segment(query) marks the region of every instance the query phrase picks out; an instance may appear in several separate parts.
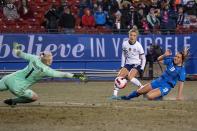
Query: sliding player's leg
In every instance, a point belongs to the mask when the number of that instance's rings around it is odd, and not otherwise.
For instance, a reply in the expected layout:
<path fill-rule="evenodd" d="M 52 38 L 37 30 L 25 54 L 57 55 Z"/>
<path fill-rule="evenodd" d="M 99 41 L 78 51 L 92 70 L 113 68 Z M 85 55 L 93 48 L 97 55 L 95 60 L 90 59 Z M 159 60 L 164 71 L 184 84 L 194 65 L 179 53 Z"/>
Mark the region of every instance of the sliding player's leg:
<path fill-rule="evenodd" d="M 171 85 L 170 85 L 164 81 L 159 81 L 161 82 L 157 85 L 159 86 L 154 86 L 154 84 L 152 84 L 153 86 L 153 90 L 151 90 L 151 91 L 147 93 L 147 98 L 150 100 L 162 100 L 163 96 L 167 95 L 171 90 L 172 86 L 171 88 Z"/>
<path fill-rule="evenodd" d="M 147 84 L 142 87 L 144 88 L 139 88 L 138 90 L 132 91 L 129 95 L 125 96 L 122 96 L 121 99 L 124 100 L 129 100 L 133 98 L 137 97 L 143 94 L 145 94 L 152 90 L 152 87 L 150 83 Z"/>
<path fill-rule="evenodd" d="M 18 103 L 30 103 L 36 101 L 38 99 L 38 95 L 36 93 L 29 89 L 26 90 L 22 92 L 11 92 L 17 96 L 16 98 L 4 100 L 6 101 L 3 102 L 9 105 L 16 105 Z"/>
<path fill-rule="evenodd" d="M 154 89 L 147 93 L 146 98 L 147 96 L 148 100 L 155 100 L 155 99 L 160 97 L 161 96 L 161 92 L 159 88 L 155 88 L 157 89 Z"/>

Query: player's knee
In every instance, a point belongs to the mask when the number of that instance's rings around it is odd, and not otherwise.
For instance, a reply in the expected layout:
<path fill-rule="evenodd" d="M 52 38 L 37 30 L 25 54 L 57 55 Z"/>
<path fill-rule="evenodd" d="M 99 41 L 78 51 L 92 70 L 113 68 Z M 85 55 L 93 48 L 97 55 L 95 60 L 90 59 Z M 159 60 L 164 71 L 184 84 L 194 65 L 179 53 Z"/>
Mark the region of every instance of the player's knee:
<path fill-rule="evenodd" d="M 12 92 L 12 93 L 18 97 L 24 96 L 24 92 L 22 91 L 15 90 L 10 92 Z"/>
<path fill-rule="evenodd" d="M 120 73 L 122 74 L 118 74 L 117 77 L 126 77 L 127 75 L 127 73 Z"/>
<path fill-rule="evenodd" d="M 149 94 L 146 94 L 147 99 L 150 100 L 154 100 L 155 98 L 153 95 L 148 93 Z"/>
<path fill-rule="evenodd" d="M 128 75 L 128 78 L 131 79 L 137 76 L 138 72 L 138 70 L 134 68 L 132 69 L 131 70 Z"/>
<path fill-rule="evenodd" d="M 130 72 L 128 75 L 128 79 L 131 80 L 136 76 L 136 73 L 134 73 Z"/>
<path fill-rule="evenodd" d="M 129 74 L 127 78 L 130 80 L 132 80 L 134 77 L 130 75 Z"/>
<path fill-rule="evenodd" d="M 141 89 L 137 89 L 138 94 L 141 94 L 139 95 L 144 94 L 145 94 Z"/>
<path fill-rule="evenodd" d="M 128 74 L 129 73 L 127 69 L 123 67 L 119 72 L 117 76 L 118 77 L 126 77 Z"/>
<path fill-rule="evenodd" d="M 37 101 L 38 99 L 38 95 L 34 93 L 31 99 L 33 100 L 31 101 Z"/>

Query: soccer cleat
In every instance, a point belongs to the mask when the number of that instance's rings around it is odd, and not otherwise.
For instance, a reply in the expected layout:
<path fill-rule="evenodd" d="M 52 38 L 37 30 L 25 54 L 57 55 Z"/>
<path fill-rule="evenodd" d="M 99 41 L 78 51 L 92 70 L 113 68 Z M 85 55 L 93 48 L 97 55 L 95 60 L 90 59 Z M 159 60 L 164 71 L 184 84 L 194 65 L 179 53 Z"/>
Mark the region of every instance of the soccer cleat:
<path fill-rule="evenodd" d="M 18 103 L 15 102 L 14 103 L 12 99 L 7 99 L 3 101 L 5 102 L 4 103 L 11 106 L 14 106 Z"/>
<path fill-rule="evenodd" d="M 121 100 L 129 100 L 131 99 L 127 96 L 121 96 Z"/>
<path fill-rule="evenodd" d="M 110 99 L 115 100 L 121 100 L 121 97 L 119 96 L 112 95 L 110 98 Z"/>

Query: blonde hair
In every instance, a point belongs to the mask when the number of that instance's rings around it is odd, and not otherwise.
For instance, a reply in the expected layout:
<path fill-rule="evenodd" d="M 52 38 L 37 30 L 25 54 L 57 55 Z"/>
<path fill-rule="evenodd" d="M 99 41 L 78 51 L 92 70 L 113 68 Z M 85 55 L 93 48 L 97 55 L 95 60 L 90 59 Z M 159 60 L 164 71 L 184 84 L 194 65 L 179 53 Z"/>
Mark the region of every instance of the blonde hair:
<path fill-rule="evenodd" d="M 45 52 L 41 52 L 40 55 L 41 61 L 45 64 L 50 60 L 54 59 L 53 58 L 52 53 L 49 51 L 43 51 Z"/>
<path fill-rule="evenodd" d="M 138 37 L 139 33 L 137 26 L 133 26 L 133 28 L 129 30 L 129 35 L 133 32 L 135 32 L 137 35 Z"/>
<path fill-rule="evenodd" d="M 41 58 L 46 57 L 52 57 L 52 53 L 49 51 L 43 51 L 45 52 L 41 52 L 40 55 Z"/>

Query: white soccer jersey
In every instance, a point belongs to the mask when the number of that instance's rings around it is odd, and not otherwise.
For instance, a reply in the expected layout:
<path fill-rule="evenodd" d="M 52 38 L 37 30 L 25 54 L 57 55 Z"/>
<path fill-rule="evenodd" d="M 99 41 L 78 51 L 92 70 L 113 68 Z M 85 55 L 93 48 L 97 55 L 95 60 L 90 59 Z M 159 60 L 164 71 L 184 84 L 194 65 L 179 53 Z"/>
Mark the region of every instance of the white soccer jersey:
<path fill-rule="evenodd" d="M 128 40 L 127 40 L 123 42 L 122 48 L 122 52 L 121 67 L 122 67 L 126 64 L 136 64 L 141 65 L 142 61 L 140 58 L 140 55 L 144 55 L 144 50 L 141 45 L 138 41 L 134 42 L 136 43 L 132 45 L 131 43 L 130 45 Z"/>

